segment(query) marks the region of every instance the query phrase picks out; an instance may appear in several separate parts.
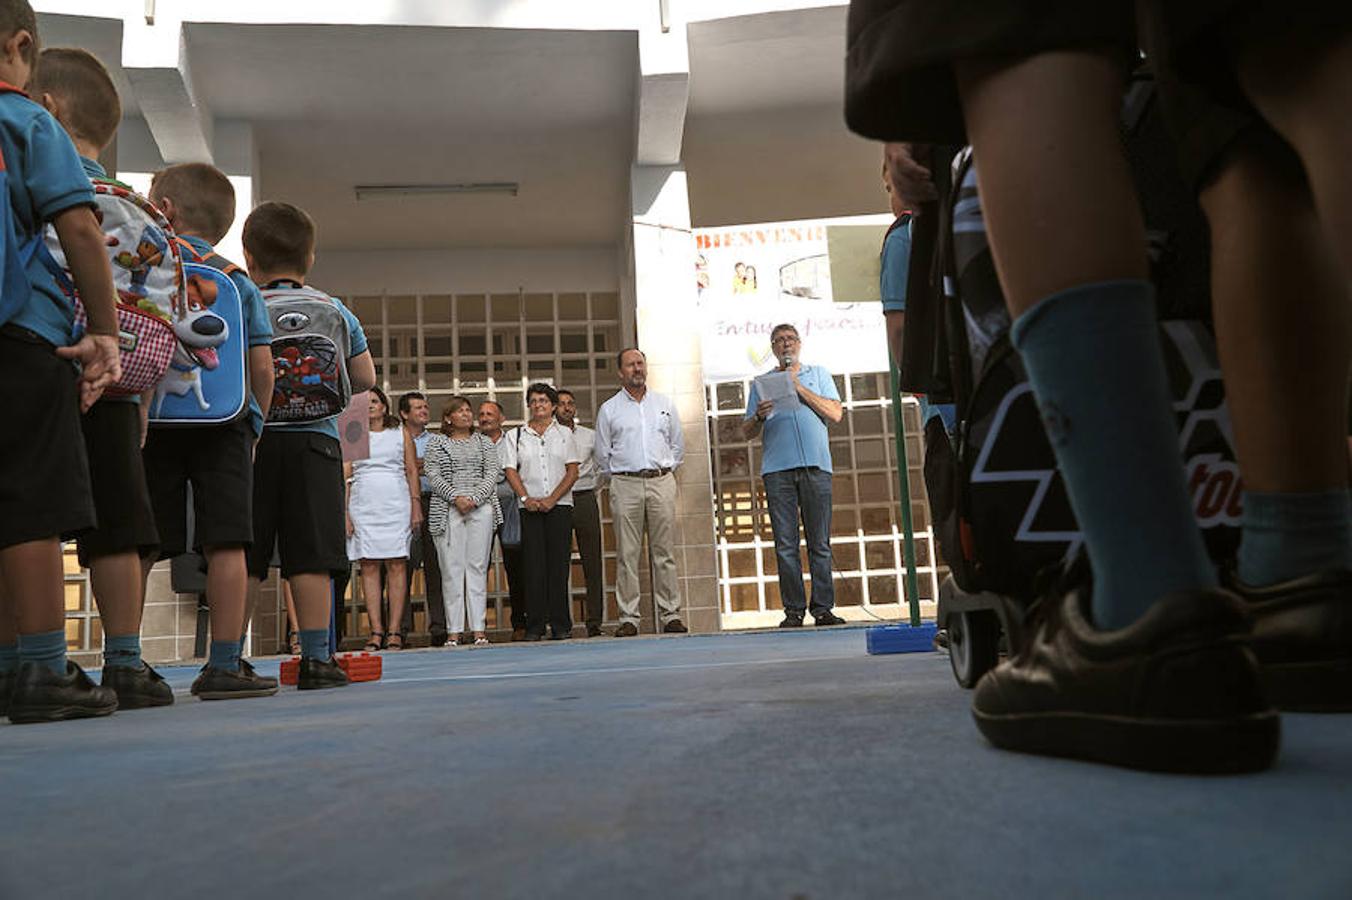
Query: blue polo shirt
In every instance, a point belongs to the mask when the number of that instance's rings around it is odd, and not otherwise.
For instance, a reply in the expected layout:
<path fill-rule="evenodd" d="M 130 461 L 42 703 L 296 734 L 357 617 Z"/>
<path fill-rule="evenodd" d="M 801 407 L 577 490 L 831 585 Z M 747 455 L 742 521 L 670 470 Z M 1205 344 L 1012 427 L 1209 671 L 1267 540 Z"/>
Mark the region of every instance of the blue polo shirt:
<path fill-rule="evenodd" d="M 94 192 L 75 149 L 66 132 L 46 110 L 21 94 L 6 92 L 0 95 L 0 147 L 5 163 L 15 236 L 21 248 L 40 235 L 45 224 L 62 212 L 76 206 L 94 207 Z M 75 309 L 42 262 L 35 256 L 26 268 L 33 294 L 24 308 L 11 319 L 13 324 L 29 330 L 58 347 L 71 344 Z"/>
<path fill-rule="evenodd" d="M 761 474 L 812 466 L 832 473 L 828 430 L 825 422 L 803 402 L 790 414 L 778 409 L 764 422 Z M 807 389 L 820 396 L 834 400 L 840 400 L 831 372 L 820 366 L 801 365 L 797 379 Z M 759 402 L 758 389 L 754 380 L 749 395 L 745 419 L 752 418 Z"/>
<path fill-rule="evenodd" d="M 239 292 L 248 347 L 270 346 L 273 336 L 270 318 L 267 313 L 266 306 L 257 287 L 243 270 L 239 269 L 229 275 Z M 263 427 L 262 412 L 250 389 L 248 396 L 248 412 L 250 425 L 256 438 L 261 436 Z M 199 255 L 205 258 L 215 252 L 214 247 L 202 238 L 190 235 L 181 235 Z"/>
<path fill-rule="evenodd" d="M 359 319 L 339 299 L 331 297 L 331 299 L 346 321 L 349 329 L 349 351 L 346 356 L 349 360 L 368 350 L 368 341 Z M 320 433 L 332 437 L 335 441 L 339 440 L 337 424 L 338 416 L 333 416 L 315 422 L 291 424 L 270 424 L 268 428 L 280 431 Z"/>
<path fill-rule="evenodd" d="M 894 228 L 886 235 L 882 253 L 880 287 L 884 312 L 905 312 L 911 250 L 911 219 L 905 224 Z M 956 424 L 956 411 L 953 404 L 930 404 L 924 395 L 916 394 L 915 398 L 919 401 L 922 423 L 926 423 L 935 416 L 939 416 L 950 433 L 954 431 Z"/>

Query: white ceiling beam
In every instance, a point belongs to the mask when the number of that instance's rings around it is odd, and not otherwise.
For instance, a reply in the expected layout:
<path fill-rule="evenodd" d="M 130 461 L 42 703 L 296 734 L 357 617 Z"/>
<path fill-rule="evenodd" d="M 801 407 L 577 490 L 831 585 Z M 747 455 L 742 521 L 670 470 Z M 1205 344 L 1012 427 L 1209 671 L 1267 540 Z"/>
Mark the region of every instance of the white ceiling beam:
<path fill-rule="evenodd" d="M 689 96 L 690 69 L 686 27 L 684 22 L 676 22 L 664 15 L 663 20 L 645 24 L 639 34 L 639 58 L 640 70 L 637 90 L 635 163 L 639 165 L 655 165 L 668 166 L 679 164 Z"/>
<path fill-rule="evenodd" d="M 168 18 L 162 11 L 155 24 L 127 20 L 124 33 L 122 65 L 140 109 L 166 163 L 197 162 L 213 162 L 213 117 L 194 85 L 189 58 L 189 48 L 181 20 Z"/>

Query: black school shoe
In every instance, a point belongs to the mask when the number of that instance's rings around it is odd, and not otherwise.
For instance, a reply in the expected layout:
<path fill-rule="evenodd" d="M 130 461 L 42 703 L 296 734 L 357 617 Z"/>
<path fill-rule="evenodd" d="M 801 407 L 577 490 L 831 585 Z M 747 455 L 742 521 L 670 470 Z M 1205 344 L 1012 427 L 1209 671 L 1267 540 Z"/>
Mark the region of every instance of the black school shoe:
<path fill-rule="evenodd" d="M 1243 601 L 1252 618 L 1252 645 L 1269 698 L 1281 710 L 1304 712 L 1352 712 L 1352 572 L 1341 570 L 1317 574 L 1262 588 L 1248 587 L 1230 572 L 1225 579 L 1231 588 Z"/>
<path fill-rule="evenodd" d="M 331 657 L 327 660 L 302 657 L 299 664 L 298 681 L 298 689 L 302 691 L 344 687 L 350 684 L 350 678 L 335 658 Z"/>
<path fill-rule="evenodd" d="M 270 696 L 277 693 L 279 686 L 277 678 L 259 676 L 248 661 L 241 659 L 239 672 L 204 666 L 191 687 L 191 693 L 203 700 L 223 700 Z"/>
<path fill-rule="evenodd" d="M 174 701 L 173 690 L 157 672 L 147 664 L 142 663 L 139 669 L 104 666 L 101 681 L 102 686 L 113 690 L 117 696 L 119 709 L 124 710 L 172 705 Z"/>
<path fill-rule="evenodd" d="M 836 625 L 847 624 L 847 620 L 834 614 L 831 610 L 826 610 L 814 616 L 814 625 L 819 626 L 832 626 Z"/>
<path fill-rule="evenodd" d="M 65 675 L 56 675 L 46 665 L 30 662 L 22 663 L 15 680 L 8 711 L 9 720 L 14 724 L 35 723 L 104 716 L 111 714 L 118 708 L 118 698 L 111 689 L 95 685 L 78 665 L 68 659 Z"/>
<path fill-rule="evenodd" d="M 983 677 L 975 689 L 972 710 L 979 730 L 996 746 L 1016 751 L 1081 759 L 1152 771 L 1223 774 L 1259 771 L 1272 765 L 1279 747 L 1280 719 L 1263 692 L 1256 661 L 1248 645 L 1248 620 L 1241 602 L 1228 591 L 1216 589 L 1170 593 L 1135 623 L 1116 631 L 1095 631 L 1083 613 L 1084 591 L 1050 594 L 1032 609 L 1023 648 Z"/>

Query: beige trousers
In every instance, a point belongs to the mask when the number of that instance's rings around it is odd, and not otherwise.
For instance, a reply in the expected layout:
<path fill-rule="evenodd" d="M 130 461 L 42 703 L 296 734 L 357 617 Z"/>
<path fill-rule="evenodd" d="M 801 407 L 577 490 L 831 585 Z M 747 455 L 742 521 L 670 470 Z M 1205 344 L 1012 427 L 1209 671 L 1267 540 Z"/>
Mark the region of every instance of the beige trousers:
<path fill-rule="evenodd" d="M 610 482 L 610 504 L 617 544 L 616 592 L 621 621 L 638 625 L 640 620 L 639 560 L 643 549 L 643 535 L 647 531 L 653 590 L 660 626 L 680 617 L 680 599 L 677 569 L 673 553 L 676 535 L 676 506 L 677 490 L 675 474 L 669 473 L 661 477 L 648 479 L 615 475 Z"/>

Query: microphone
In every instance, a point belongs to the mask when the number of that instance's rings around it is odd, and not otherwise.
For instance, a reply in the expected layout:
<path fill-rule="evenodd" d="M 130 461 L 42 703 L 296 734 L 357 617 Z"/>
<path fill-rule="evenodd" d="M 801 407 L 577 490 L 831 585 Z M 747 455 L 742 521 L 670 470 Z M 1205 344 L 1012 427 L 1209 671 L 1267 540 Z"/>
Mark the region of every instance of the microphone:
<path fill-rule="evenodd" d="M 785 353 L 780 358 L 780 362 L 783 367 L 786 368 L 790 367 L 794 362 L 794 358 L 792 354 Z"/>

